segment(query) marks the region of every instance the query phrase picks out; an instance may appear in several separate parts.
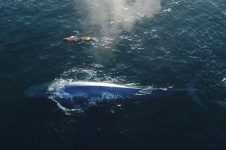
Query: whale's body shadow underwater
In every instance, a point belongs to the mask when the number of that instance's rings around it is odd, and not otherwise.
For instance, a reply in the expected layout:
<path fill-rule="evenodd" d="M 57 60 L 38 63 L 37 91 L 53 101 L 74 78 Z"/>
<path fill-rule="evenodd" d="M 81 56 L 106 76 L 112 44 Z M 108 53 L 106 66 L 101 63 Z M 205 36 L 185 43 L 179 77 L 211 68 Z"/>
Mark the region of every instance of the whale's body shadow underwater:
<path fill-rule="evenodd" d="M 192 89 L 184 89 L 162 88 L 154 88 L 150 86 L 131 86 L 116 84 L 100 82 L 89 82 L 85 81 L 71 82 L 64 81 L 59 83 L 47 83 L 39 85 L 33 86 L 26 90 L 25 94 L 27 98 L 32 99 L 40 100 L 40 101 L 44 100 L 48 102 L 52 101 L 56 103 L 58 107 L 64 110 L 78 110 L 85 109 L 82 107 L 88 108 L 95 105 L 102 103 L 126 102 L 133 101 L 152 100 L 156 100 L 182 97 L 184 96 L 189 97 L 193 100 L 194 94 L 197 98 L 196 91 Z"/>

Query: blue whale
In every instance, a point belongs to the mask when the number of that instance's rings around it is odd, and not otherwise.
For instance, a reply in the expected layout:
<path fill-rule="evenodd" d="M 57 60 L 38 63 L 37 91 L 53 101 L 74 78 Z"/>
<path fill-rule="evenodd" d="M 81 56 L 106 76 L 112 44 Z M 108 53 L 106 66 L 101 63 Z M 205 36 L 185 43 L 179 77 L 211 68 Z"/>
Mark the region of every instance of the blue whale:
<path fill-rule="evenodd" d="M 182 93 L 187 94 L 188 91 L 184 90 L 175 90 L 164 88 L 160 89 L 160 88 L 156 89 L 151 87 L 147 87 L 129 86 L 109 83 L 97 82 L 85 82 L 81 81 L 77 82 L 68 82 L 58 82 L 48 83 L 31 87 L 25 92 L 25 95 L 30 98 L 43 99 L 48 99 L 52 100 L 57 103 L 57 105 L 63 108 L 73 109 L 85 104 L 86 106 L 95 104 L 99 102 L 113 102 L 117 100 L 128 99 L 143 95 L 150 95 L 151 99 L 156 98 L 162 97 L 166 98 L 173 95 L 174 96 Z"/>
<path fill-rule="evenodd" d="M 73 108 L 77 105 L 83 103 L 94 104 L 98 102 L 105 101 L 111 101 L 119 99 L 132 97 L 136 95 L 139 95 L 144 94 L 142 88 L 140 87 L 127 86 L 123 85 L 109 83 L 97 82 L 85 82 L 79 81 L 81 82 L 64 82 L 48 83 L 31 87 L 27 90 L 26 89 L 25 95 L 30 98 L 42 99 L 45 98 L 50 99 L 65 107 L 69 108 Z"/>
<path fill-rule="evenodd" d="M 64 83 L 59 83 L 55 84 L 49 83 L 44 84 L 31 87 L 25 92 L 26 96 L 31 97 L 38 97 L 57 96 L 65 99 L 72 98 L 76 98 L 81 97 L 88 98 L 98 98 L 102 97 L 107 94 L 111 95 L 112 96 L 116 96 L 127 97 L 136 94 L 138 94 L 142 88 L 129 86 L 114 84 L 110 83 L 96 82 L 62 82 Z"/>

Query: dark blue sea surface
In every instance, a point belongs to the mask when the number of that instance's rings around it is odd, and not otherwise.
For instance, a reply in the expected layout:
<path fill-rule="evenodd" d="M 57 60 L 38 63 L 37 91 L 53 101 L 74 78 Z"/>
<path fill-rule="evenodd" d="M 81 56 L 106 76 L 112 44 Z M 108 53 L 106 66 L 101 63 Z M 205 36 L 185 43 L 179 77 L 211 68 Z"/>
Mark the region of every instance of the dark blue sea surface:
<path fill-rule="evenodd" d="M 141 8 L 138 1 L 125 1 L 129 5 L 121 10 L 121 4 L 116 4 L 116 0 L 110 2 L 102 0 L 15 0 L 5 1 L 0 2 L 0 96 L 0 143 L 1 149 L 21 149 L 36 150 L 69 149 L 81 150 L 88 149 L 119 150 L 123 149 L 134 150 L 166 149 L 171 150 L 226 150 L 226 0 L 158 0 L 153 4 L 145 0 L 140 2 L 144 3 Z M 30 87 L 48 82 L 73 81 L 95 81 L 173 89 L 182 91 L 176 94 L 165 94 L 154 98 L 147 95 L 137 98 L 114 102 L 105 102 L 89 107 L 83 112 L 65 112 L 53 102 L 40 99 L 36 100 L 28 99 L 24 93 Z M 61 40 L 71 35 L 82 36 L 90 35 L 96 38 L 94 42 L 82 43 L 71 43 Z M 129 13 L 122 13 L 128 9 Z"/>

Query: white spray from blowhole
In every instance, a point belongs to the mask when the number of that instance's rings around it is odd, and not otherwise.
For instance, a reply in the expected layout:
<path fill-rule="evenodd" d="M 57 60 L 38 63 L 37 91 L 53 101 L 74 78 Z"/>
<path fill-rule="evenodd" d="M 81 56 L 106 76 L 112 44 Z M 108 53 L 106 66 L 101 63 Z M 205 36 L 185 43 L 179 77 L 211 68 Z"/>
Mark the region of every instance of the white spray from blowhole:
<path fill-rule="evenodd" d="M 137 21 L 141 20 L 143 18 L 150 18 L 154 16 L 156 14 L 160 12 L 161 6 L 161 0 L 83 0 L 83 2 L 88 12 L 87 18 L 90 22 L 91 25 L 96 25 L 99 29 L 100 35 L 107 37 L 114 37 L 118 35 L 121 31 L 128 31 L 132 30 Z"/>
<path fill-rule="evenodd" d="M 104 64 L 110 59 L 114 58 L 114 51 L 118 51 L 116 47 L 117 47 L 117 43 L 121 40 L 120 36 L 123 31 L 131 32 L 138 21 L 144 20 L 144 18 L 150 18 L 159 13 L 161 9 L 161 0 L 81 0 L 80 3 L 82 5 L 83 11 L 85 14 L 83 27 L 85 31 L 94 33 L 98 40 L 94 53 L 94 57 L 98 63 Z M 74 0 L 77 1 L 79 0 Z"/>

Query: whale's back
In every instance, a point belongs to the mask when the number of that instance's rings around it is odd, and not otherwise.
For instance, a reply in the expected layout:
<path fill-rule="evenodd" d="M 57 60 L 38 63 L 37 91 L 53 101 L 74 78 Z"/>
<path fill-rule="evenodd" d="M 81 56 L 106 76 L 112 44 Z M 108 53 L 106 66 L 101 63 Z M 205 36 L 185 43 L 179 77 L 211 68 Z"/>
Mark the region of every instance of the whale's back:
<path fill-rule="evenodd" d="M 123 96 L 127 95 L 136 94 L 138 91 L 139 93 L 140 88 L 132 87 L 121 85 L 107 83 L 91 82 L 77 82 L 69 84 L 64 87 L 64 92 L 65 92 L 73 96 L 83 96 L 83 95 L 88 97 L 91 96 L 96 95 L 100 95 L 104 93 L 106 93 Z"/>

